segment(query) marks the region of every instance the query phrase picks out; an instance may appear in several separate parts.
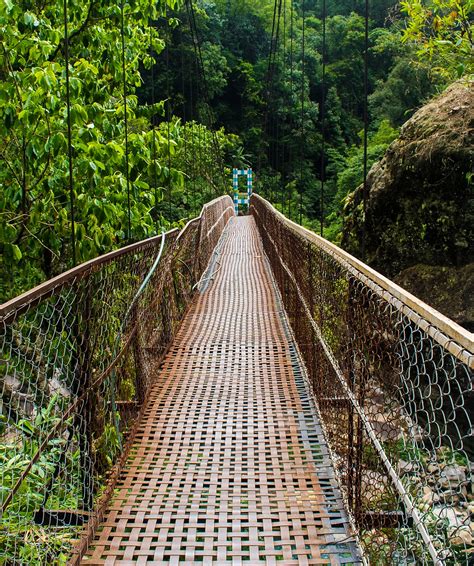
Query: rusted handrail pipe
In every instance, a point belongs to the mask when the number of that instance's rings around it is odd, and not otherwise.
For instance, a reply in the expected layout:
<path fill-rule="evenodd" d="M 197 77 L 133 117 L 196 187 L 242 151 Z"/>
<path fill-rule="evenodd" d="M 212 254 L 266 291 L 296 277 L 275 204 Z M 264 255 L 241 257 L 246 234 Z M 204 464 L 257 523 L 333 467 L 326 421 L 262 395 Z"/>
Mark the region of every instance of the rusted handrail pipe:
<path fill-rule="evenodd" d="M 320 236 L 287 218 L 267 201 L 255 193 L 251 196 L 251 207 L 252 200 L 258 200 L 271 210 L 282 222 L 303 238 L 309 241 L 333 257 L 351 271 L 354 276 L 365 284 L 371 282 L 376 292 L 389 302 L 393 303 L 397 301 L 402 304 L 394 305 L 430 335 L 436 341 L 452 354 L 470 367 L 474 369 L 474 334 L 465 329 L 432 307 L 422 301 L 378 272 L 339 247 Z"/>

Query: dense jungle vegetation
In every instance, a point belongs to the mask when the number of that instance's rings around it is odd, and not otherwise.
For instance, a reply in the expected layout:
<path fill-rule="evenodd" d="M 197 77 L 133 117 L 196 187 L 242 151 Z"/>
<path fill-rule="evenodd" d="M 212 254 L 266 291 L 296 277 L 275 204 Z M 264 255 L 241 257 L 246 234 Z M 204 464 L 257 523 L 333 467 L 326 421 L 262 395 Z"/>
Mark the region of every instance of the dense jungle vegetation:
<path fill-rule="evenodd" d="M 258 191 L 287 215 L 340 244 L 342 240 L 343 213 L 364 175 L 364 116 L 368 119 L 368 166 L 380 159 L 406 120 L 432 97 L 460 78 L 468 80 L 474 73 L 472 21 L 474 0 L 369 0 L 367 83 L 364 72 L 366 35 L 365 0 L 283 0 L 195 0 L 193 14 L 184 0 L 124 0 L 120 3 L 107 0 L 0 0 L 0 303 L 86 260 L 177 226 L 198 215 L 203 203 L 232 190 L 232 167 L 253 167 Z M 40 407 L 36 413 L 22 409 L 0 414 L 0 465 L 4 470 L 0 496 L 2 503 L 44 442 L 44 431 L 73 422 L 61 419 L 72 393 L 55 385 L 63 371 L 67 388 L 73 383 L 81 344 L 75 321 L 67 331 L 53 316 L 47 302 L 26 321 L 23 333 L 8 329 L 19 352 L 4 356 L 14 369 L 9 376 L 6 362 L 0 365 L 5 407 L 5 392 L 17 394 Z M 65 435 L 55 437 L 34 467 L 0 529 L 0 547 L 13 558 L 20 544 L 23 564 L 44 564 L 58 554 L 57 564 L 65 564 L 75 529 L 60 531 L 48 540 L 50 555 L 34 542 L 47 537 L 40 528 L 24 531 L 25 520 L 30 528 L 33 511 L 46 504 L 43 494 L 55 482 L 59 489 L 48 499 L 52 508 L 77 509 L 79 500 L 58 470 L 64 465 L 82 498 L 84 468 L 79 447 Z M 113 351 L 130 298 L 119 286 L 110 305 L 99 294 L 86 301 L 99 304 L 109 318 L 100 322 L 108 329 L 96 350 L 107 359 Z M 97 403 L 94 454 L 98 455 L 97 472 L 105 475 L 120 448 L 117 419 L 110 423 Z M 128 403 L 135 395 L 129 367 L 124 361 L 122 398 Z M 119 273 L 125 289 L 136 289 L 138 275 Z M 66 321 L 73 309 L 65 308 L 57 320 Z M 399 246 L 411 249 L 410 232 Z M 34 382 L 36 398 L 23 393 Z M 399 233 L 394 230 L 386 237 L 394 241 Z M 101 364 L 92 357 L 86 367 Z M 20 383 L 23 362 L 28 369 Z M 65 40 L 65 14 L 69 40 Z"/>
<path fill-rule="evenodd" d="M 325 69 L 323 82 L 323 0 L 284 0 L 277 11 L 273 0 L 198 0 L 195 21 L 200 50 L 191 32 L 192 23 L 184 2 L 169 0 L 126 2 L 122 7 L 113 2 L 68 1 L 73 193 L 78 263 L 131 241 L 145 238 L 197 214 L 204 201 L 231 189 L 230 167 L 250 165 L 257 171 L 256 189 L 291 216 L 318 231 L 323 217 L 325 236 L 338 242 L 341 231 L 341 212 L 346 197 L 362 181 L 364 96 L 364 2 L 360 0 L 327 0 Z M 72 266 L 71 203 L 67 133 L 65 48 L 62 3 L 54 1 L 4 0 L 0 3 L 2 46 L 0 53 L 0 187 L 0 251 L 2 255 L 0 301 L 11 297 Z M 423 102 L 454 80 L 472 74 L 472 0 L 372 0 L 370 6 L 368 62 L 369 165 L 380 158 L 405 121 Z M 273 32 L 277 48 L 270 75 L 268 61 Z M 324 145 L 322 133 L 322 99 L 325 103 Z M 320 194 L 324 163 L 324 195 Z"/>

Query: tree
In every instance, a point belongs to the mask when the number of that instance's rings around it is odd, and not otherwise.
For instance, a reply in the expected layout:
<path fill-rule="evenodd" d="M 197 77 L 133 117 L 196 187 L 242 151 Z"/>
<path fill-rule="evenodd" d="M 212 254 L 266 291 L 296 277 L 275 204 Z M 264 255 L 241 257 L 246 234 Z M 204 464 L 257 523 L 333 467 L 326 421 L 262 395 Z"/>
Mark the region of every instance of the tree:
<path fill-rule="evenodd" d="M 434 85 L 429 75 L 429 69 L 424 65 L 411 61 L 405 57 L 400 57 L 390 72 L 386 80 L 379 81 L 376 89 L 369 99 L 370 114 L 379 120 L 387 118 L 393 126 L 401 126 L 434 91 Z"/>
<path fill-rule="evenodd" d="M 405 42 L 414 43 L 417 47 L 420 58 L 432 62 L 434 72 L 438 72 L 446 82 L 474 73 L 474 61 L 473 52 L 474 46 L 471 20 L 474 9 L 474 0 L 406 0 L 401 2 L 403 12 L 407 15 L 406 26 L 403 36 Z"/>
<path fill-rule="evenodd" d="M 175 25 L 167 10 L 175 8 L 176 0 L 160 0 L 155 3 L 142 0 L 124 4 L 124 61 L 122 57 L 121 14 L 120 5 L 110 2 L 68 0 L 71 114 L 73 159 L 73 198 L 75 210 L 75 235 L 78 263 L 123 244 L 129 238 L 142 239 L 180 219 L 176 210 L 169 219 L 163 217 L 160 205 L 165 195 L 180 194 L 185 178 L 174 159 L 184 141 L 180 124 L 174 121 L 171 127 L 152 128 L 153 116 L 163 116 L 163 103 L 139 107 L 136 91 L 142 82 L 140 69 L 151 66 L 165 45 L 157 27 L 149 25 L 160 17 Z M 34 10 L 29 3 L 7 1 L 0 3 L 0 21 L 3 39 L 0 48 L 0 156 L 4 166 L 0 169 L 0 252 L 4 258 L 0 290 L 2 300 L 71 267 L 71 235 L 72 231 L 67 132 L 65 48 L 62 3 L 48 0 Z M 214 146 L 206 145 L 207 165 L 216 154 Z M 125 135 L 128 135 L 128 172 L 125 151 Z M 125 129 L 125 101 L 127 105 L 128 130 Z M 190 207 L 177 207 L 185 216 Z M 130 195 L 130 212 L 127 206 Z"/>

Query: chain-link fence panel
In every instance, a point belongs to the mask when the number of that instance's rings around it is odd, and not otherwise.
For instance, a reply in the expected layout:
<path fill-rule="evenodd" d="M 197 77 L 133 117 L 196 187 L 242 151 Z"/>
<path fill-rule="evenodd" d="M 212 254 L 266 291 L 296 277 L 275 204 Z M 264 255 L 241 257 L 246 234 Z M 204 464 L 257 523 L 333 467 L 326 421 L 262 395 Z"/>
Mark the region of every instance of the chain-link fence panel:
<path fill-rule="evenodd" d="M 471 334 L 340 249 L 287 219 L 261 198 L 254 194 L 250 209 L 256 221 L 300 350 L 307 367 L 347 506 L 369 563 L 376 565 L 472 564 L 474 559 L 474 401 L 473 384 L 474 348 Z"/>
<path fill-rule="evenodd" d="M 112 491 L 141 413 L 146 409 L 147 391 L 157 372 L 216 244 L 233 212 L 232 198 L 225 196 L 205 205 L 199 218 L 189 222 L 181 232 L 175 230 L 116 251 L 86 263 L 0 306 L 0 341 L 2 352 L 0 367 L 0 564 L 61 564 L 79 558 L 84 551 Z"/>

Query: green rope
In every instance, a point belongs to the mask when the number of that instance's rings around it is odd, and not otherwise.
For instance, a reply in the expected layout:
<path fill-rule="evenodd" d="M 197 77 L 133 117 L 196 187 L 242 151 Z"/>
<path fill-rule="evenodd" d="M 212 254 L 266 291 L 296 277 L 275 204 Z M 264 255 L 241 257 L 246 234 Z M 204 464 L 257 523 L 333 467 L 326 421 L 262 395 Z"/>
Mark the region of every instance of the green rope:
<path fill-rule="evenodd" d="M 162 232 L 161 244 L 159 252 L 150 270 L 144 279 L 128 308 L 125 315 L 122 320 L 121 326 L 114 343 L 113 354 L 112 359 L 116 359 L 120 343 L 126 323 L 137 301 L 147 286 L 157 267 L 161 259 L 165 244 L 165 238 L 166 234 Z M 119 422 L 115 396 L 116 374 L 115 369 L 111 372 L 110 383 L 110 387 L 112 411 L 116 431 L 120 449 L 122 449 L 122 443 L 119 430 Z"/>

